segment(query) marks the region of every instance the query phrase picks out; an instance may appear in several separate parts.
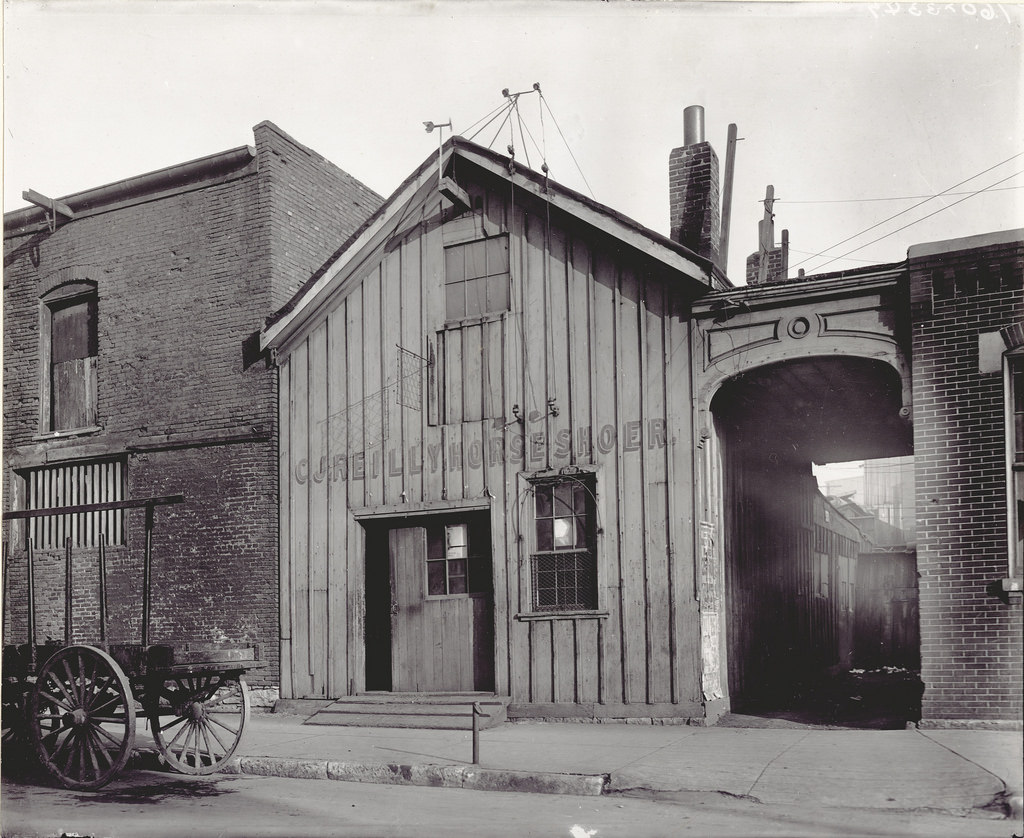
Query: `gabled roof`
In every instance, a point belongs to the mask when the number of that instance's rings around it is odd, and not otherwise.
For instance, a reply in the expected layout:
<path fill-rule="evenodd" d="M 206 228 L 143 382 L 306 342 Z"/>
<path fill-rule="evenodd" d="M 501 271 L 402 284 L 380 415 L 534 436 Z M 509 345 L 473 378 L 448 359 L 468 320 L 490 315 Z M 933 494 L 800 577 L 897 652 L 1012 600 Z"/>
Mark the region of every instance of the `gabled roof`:
<path fill-rule="evenodd" d="M 437 153 L 431 154 L 299 290 L 288 303 L 268 319 L 261 335 L 261 348 L 280 346 L 319 310 L 321 304 L 361 268 L 374 252 L 400 229 L 410 203 L 421 190 L 438 180 L 438 170 L 446 170 L 454 157 L 464 160 L 496 176 L 512 182 L 515 186 L 675 272 L 692 286 L 695 297 L 711 289 L 713 264 L 684 246 L 595 201 L 551 180 L 544 175 L 517 164 L 510 173 L 509 158 L 457 136 L 449 139 Z"/>

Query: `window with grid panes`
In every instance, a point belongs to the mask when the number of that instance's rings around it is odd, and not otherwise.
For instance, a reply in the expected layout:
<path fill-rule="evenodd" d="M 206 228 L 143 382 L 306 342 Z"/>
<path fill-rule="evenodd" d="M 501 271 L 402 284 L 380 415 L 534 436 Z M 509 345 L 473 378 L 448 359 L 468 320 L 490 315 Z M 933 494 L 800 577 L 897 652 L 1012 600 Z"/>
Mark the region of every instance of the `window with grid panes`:
<path fill-rule="evenodd" d="M 557 611 L 590 610 L 597 608 L 597 578 L 595 540 L 596 526 L 592 480 L 573 478 L 534 484 L 534 505 L 535 549 L 531 557 L 533 607 L 534 611 Z"/>
<path fill-rule="evenodd" d="M 467 524 L 430 525 L 427 529 L 427 596 L 436 596 L 456 594 L 464 594 L 469 591 L 468 574 L 471 555 L 469 528 Z"/>
<path fill-rule="evenodd" d="M 446 320 L 452 321 L 506 311 L 509 307 L 509 240 L 507 234 L 451 246 L 445 248 L 445 272 Z"/>

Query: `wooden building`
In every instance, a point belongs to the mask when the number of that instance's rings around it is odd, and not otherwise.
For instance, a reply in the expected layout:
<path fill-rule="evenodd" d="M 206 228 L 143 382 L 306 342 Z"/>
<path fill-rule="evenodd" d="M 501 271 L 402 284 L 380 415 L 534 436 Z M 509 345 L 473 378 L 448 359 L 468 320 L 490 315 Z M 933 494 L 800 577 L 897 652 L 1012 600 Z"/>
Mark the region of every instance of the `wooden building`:
<path fill-rule="evenodd" d="M 703 671 L 693 486 L 689 309 L 691 300 L 724 283 L 708 259 L 481 147 L 456 137 L 412 174 L 339 254 L 263 330 L 261 343 L 275 353 L 280 375 L 282 697 L 332 698 L 369 691 L 413 692 L 484 691 L 510 697 L 512 716 L 705 717 L 705 701 L 719 697 L 717 672 Z"/>

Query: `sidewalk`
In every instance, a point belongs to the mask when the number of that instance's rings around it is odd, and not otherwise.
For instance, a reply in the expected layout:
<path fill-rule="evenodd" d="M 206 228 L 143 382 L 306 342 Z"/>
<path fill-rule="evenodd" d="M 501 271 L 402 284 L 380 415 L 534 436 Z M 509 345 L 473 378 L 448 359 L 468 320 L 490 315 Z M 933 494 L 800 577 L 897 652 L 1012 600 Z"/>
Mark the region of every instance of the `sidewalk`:
<path fill-rule="evenodd" d="M 953 812 L 1010 803 L 1019 818 L 1022 781 L 1022 734 L 1018 732 L 959 730 L 830 730 L 810 727 L 780 729 L 609 724 L 508 724 L 480 732 L 480 766 L 472 765 L 472 734 L 466 731 L 341 727 L 303 724 L 304 716 L 254 713 L 232 767 L 240 773 L 312 778 L 570 794 L 594 794 L 639 791 L 708 791 L 748 797 L 769 804 L 812 803 L 822 806 L 885 809 L 932 809 Z"/>

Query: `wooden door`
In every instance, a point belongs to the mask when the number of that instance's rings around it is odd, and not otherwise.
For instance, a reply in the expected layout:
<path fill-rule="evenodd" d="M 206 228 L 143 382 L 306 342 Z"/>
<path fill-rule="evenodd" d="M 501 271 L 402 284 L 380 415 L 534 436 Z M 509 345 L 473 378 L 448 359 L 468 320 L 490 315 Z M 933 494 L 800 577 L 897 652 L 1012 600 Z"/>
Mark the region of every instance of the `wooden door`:
<path fill-rule="evenodd" d="M 488 660 L 492 653 L 483 648 L 487 638 L 486 622 L 492 618 L 488 594 L 470 593 L 466 578 L 469 567 L 468 549 L 465 561 L 460 562 L 458 544 L 445 548 L 454 558 L 436 558 L 428 547 L 428 527 L 404 527 L 389 530 L 389 549 L 391 575 L 392 649 L 392 690 L 402 692 L 470 691 L 488 688 L 482 685 L 481 660 Z M 439 531 L 450 540 L 465 531 L 465 527 L 440 525 Z M 443 586 L 439 589 L 438 573 L 444 573 Z M 436 527 L 431 527 L 429 535 L 434 542 Z"/>

